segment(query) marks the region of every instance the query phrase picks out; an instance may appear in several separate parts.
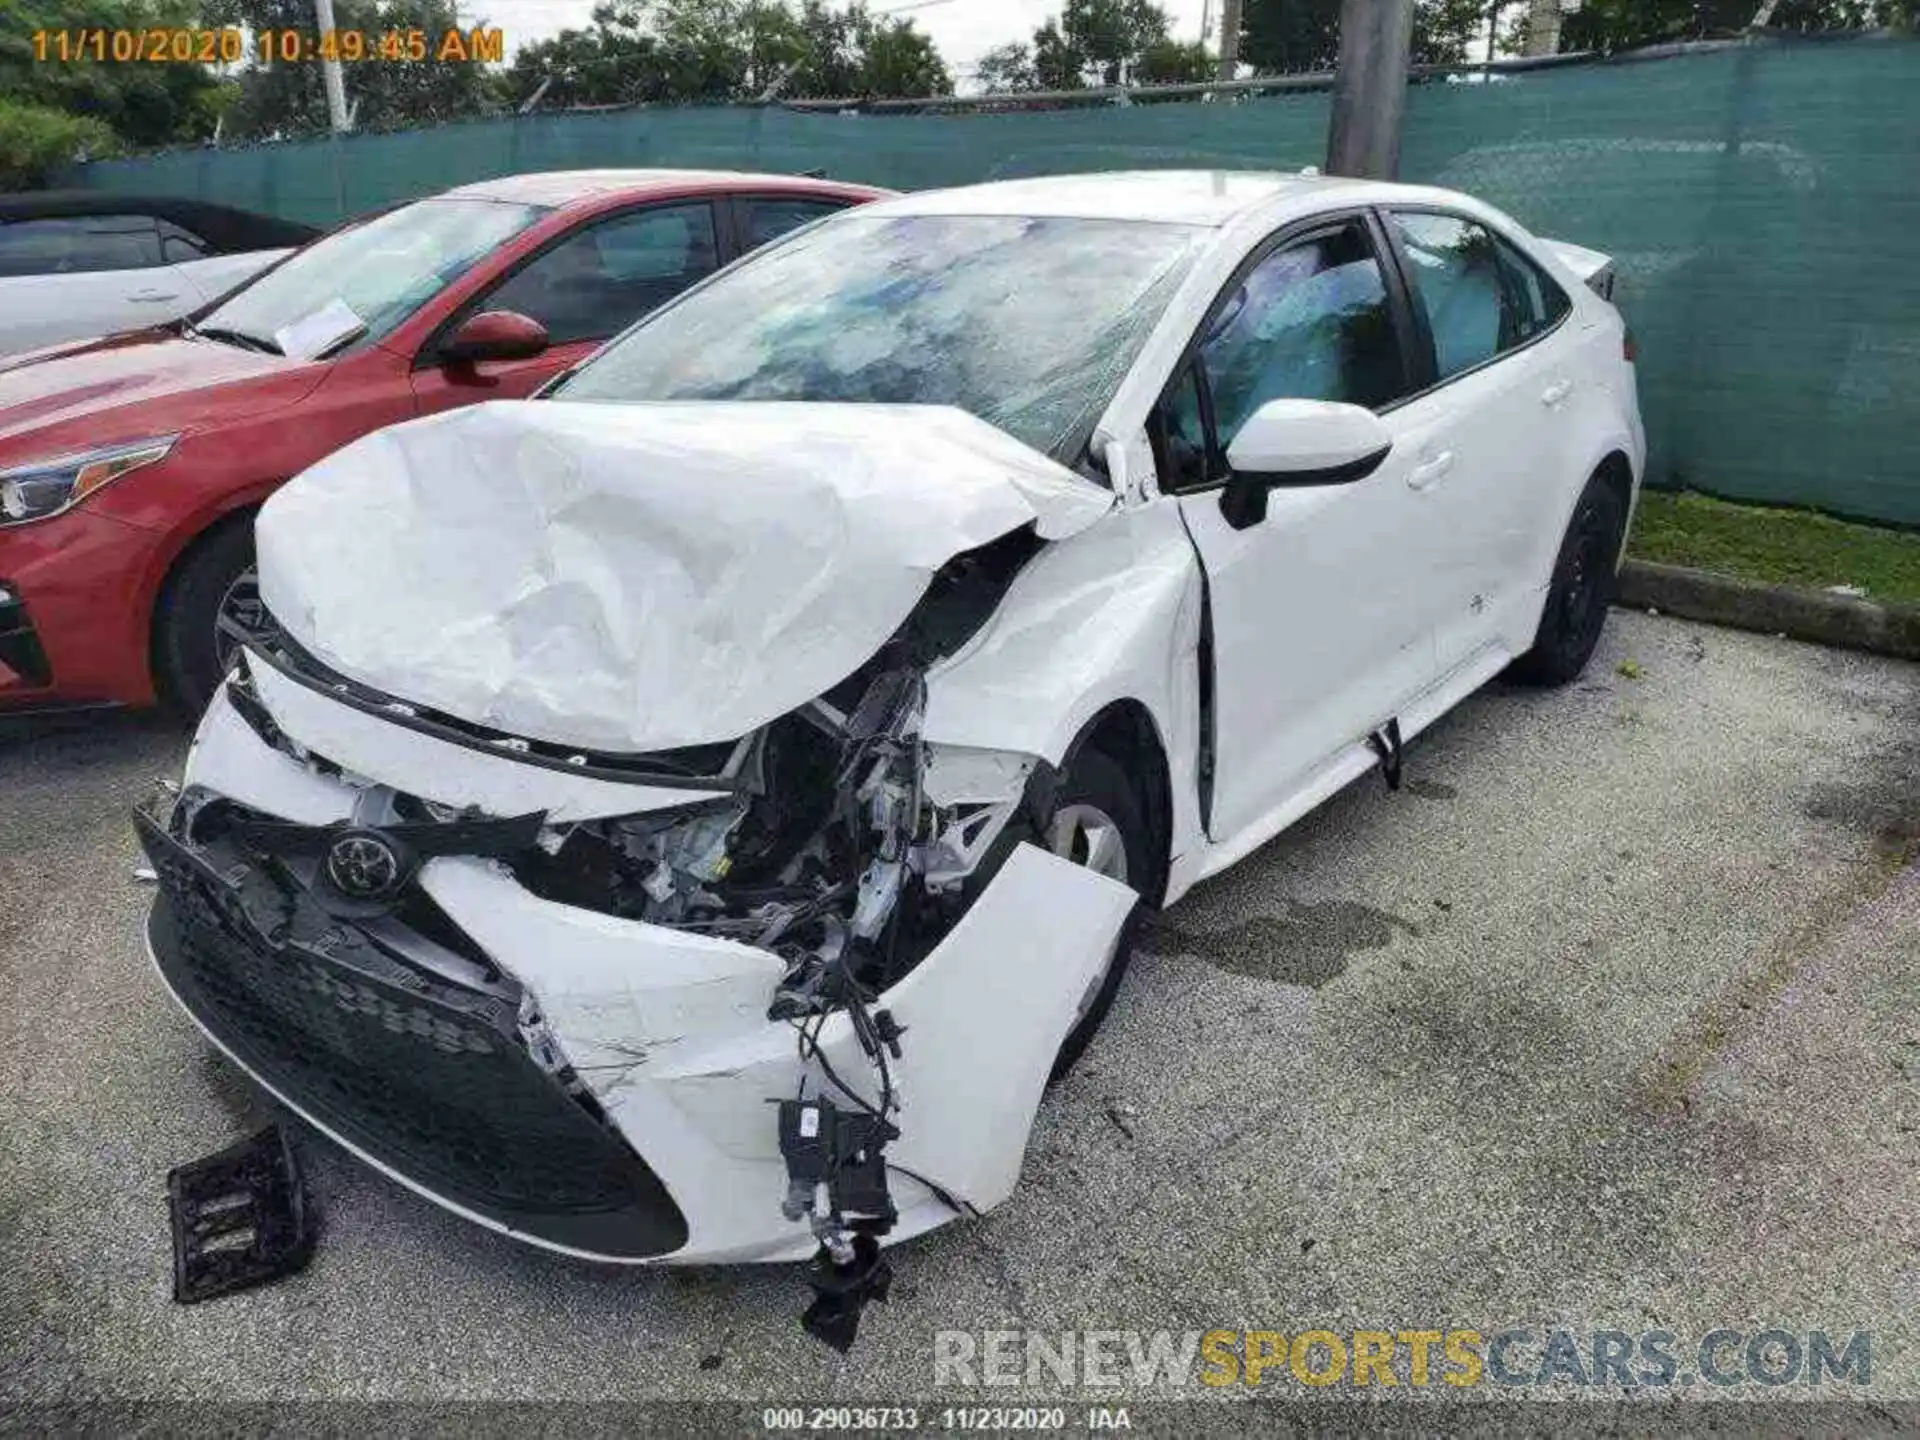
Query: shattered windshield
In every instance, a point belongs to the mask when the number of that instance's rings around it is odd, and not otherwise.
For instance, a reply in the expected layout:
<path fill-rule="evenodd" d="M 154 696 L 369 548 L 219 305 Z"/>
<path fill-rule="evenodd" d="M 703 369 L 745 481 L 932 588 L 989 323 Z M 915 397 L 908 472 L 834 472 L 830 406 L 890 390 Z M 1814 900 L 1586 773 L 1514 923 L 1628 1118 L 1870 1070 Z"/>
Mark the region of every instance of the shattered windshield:
<path fill-rule="evenodd" d="M 560 388 L 567 400 L 631 401 L 704 399 L 942 404 L 965 410 L 1070 464 L 1200 248 L 1203 230 L 1157 222 L 1001 216 L 862 216 L 854 213 L 814 227 L 682 300 L 612 344 Z"/>
<path fill-rule="evenodd" d="M 548 213 L 544 208 L 482 199 L 430 199 L 401 207 L 324 236 L 199 319 L 195 329 L 210 337 L 307 356 L 318 354 L 356 336 L 378 341 L 498 246 Z"/>

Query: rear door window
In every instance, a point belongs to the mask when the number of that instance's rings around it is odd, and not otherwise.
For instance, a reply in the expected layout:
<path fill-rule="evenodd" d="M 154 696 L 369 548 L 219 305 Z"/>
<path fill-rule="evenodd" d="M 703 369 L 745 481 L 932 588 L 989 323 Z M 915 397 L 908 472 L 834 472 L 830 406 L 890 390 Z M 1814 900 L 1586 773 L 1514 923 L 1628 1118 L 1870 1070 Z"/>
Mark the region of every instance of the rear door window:
<path fill-rule="evenodd" d="M 756 249 L 804 225 L 848 207 L 843 202 L 815 199 L 762 197 L 735 200 L 736 212 L 740 219 L 740 242 L 743 253 Z"/>
<path fill-rule="evenodd" d="M 1518 334 L 1522 342 L 1554 327 L 1572 309 L 1572 302 L 1560 285 L 1539 266 L 1506 241 L 1496 239 L 1496 247 L 1509 283 L 1516 293 L 1519 316 Z"/>
<path fill-rule="evenodd" d="M 152 216 L 118 215 L 23 220 L 0 226 L 0 277 L 83 273 L 151 268 L 164 264 L 160 233 Z"/>
<path fill-rule="evenodd" d="M 545 326 L 554 344 L 609 337 L 718 268 L 718 248 L 712 205 L 703 202 L 651 208 L 601 221 L 554 245 L 469 308 L 467 314 L 485 310 L 510 310 L 529 316 Z"/>
<path fill-rule="evenodd" d="M 1571 304 L 1558 284 L 1484 225 L 1444 212 L 1393 212 L 1388 218 L 1403 257 L 1414 300 L 1432 340 L 1437 379 L 1442 381 L 1484 364 L 1542 334 L 1566 314 Z"/>

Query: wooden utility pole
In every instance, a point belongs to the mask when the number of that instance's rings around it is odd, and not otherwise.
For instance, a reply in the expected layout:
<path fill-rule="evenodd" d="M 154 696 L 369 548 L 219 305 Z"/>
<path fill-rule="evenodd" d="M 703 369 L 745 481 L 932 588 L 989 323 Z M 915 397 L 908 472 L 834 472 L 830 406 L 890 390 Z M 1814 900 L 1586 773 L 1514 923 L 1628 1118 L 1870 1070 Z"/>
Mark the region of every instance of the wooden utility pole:
<path fill-rule="evenodd" d="M 1242 24 L 1243 0 L 1223 0 L 1222 6 L 1217 79 L 1229 82 L 1237 77 L 1238 56 Z"/>
<path fill-rule="evenodd" d="M 1333 96 L 1326 169 L 1329 174 L 1391 180 L 1397 175 L 1413 25 L 1413 0 L 1342 0 L 1338 66 Z"/>

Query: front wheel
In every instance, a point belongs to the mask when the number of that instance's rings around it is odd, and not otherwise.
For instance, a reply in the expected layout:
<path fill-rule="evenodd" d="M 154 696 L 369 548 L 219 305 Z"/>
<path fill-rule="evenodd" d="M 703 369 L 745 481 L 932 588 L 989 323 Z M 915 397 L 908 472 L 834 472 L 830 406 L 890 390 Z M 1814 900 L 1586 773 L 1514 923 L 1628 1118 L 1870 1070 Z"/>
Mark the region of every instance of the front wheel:
<path fill-rule="evenodd" d="M 1582 492 L 1559 551 L 1534 645 L 1514 662 L 1509 672 L 1516 680 L 1551 687 L 1568 683 L 1581 673 L 1596 647 L 1615 593 L 1618 565 L 1627 519 L 1627 499 L 1619 486 L 1596 474 Z"/>
<path fill-rule="evenodd" d="M 183 715 L 195 719 L 204 711 L 234 658 L 232 643 L 218 632 L 219 617 L 230 607 L 243 610 L 257 600 L 252 529 L 249 517 L 227 522 L 199 539 L 181 560 L 162 591 L 155 621 L 156 678 L 164 698 Z"/>
<path fill-rule="evenodd" d="M 1125 771 L 1107 755 L 1097 750 L 1085 750 L 1075 759 L 1059 789 L 1043 844 L 1053 853 L 1138 890 L 1149 881 L 1154 851 L 1142 811 Z M 1144 907 L 1136 904 L 1103 965 L 1082 996 L 1073 1023 L 1056 1056 L 1049 1079 L 1057 1082 L 1078 1061 L 1113 1003 L 1139 933 Z"/>

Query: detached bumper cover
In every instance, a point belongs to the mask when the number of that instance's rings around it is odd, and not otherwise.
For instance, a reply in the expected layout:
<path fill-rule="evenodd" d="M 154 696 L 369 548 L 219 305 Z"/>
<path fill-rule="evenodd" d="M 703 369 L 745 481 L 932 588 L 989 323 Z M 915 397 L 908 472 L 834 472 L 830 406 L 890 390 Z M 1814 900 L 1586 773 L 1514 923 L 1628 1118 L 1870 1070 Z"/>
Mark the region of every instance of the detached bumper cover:
<path fill-rule="evenodd" d="M 618 1135 L 531 1058 L 518 1032 L 519 987 L 506 977 L 489 989 L 470 989 L 397 960 L 353 927 L 216 846 L 189 851 L 143 814 L 135 820 L 162 887 L 148 927 L 155 962 L 175 996 L 214 1039 L 291 1106 L 398 1177 L 494 1226 L 559 1248 L 630 1260 L 665 1256 L 687 1243 L 687 1221 L 659 1179 Z"/>

